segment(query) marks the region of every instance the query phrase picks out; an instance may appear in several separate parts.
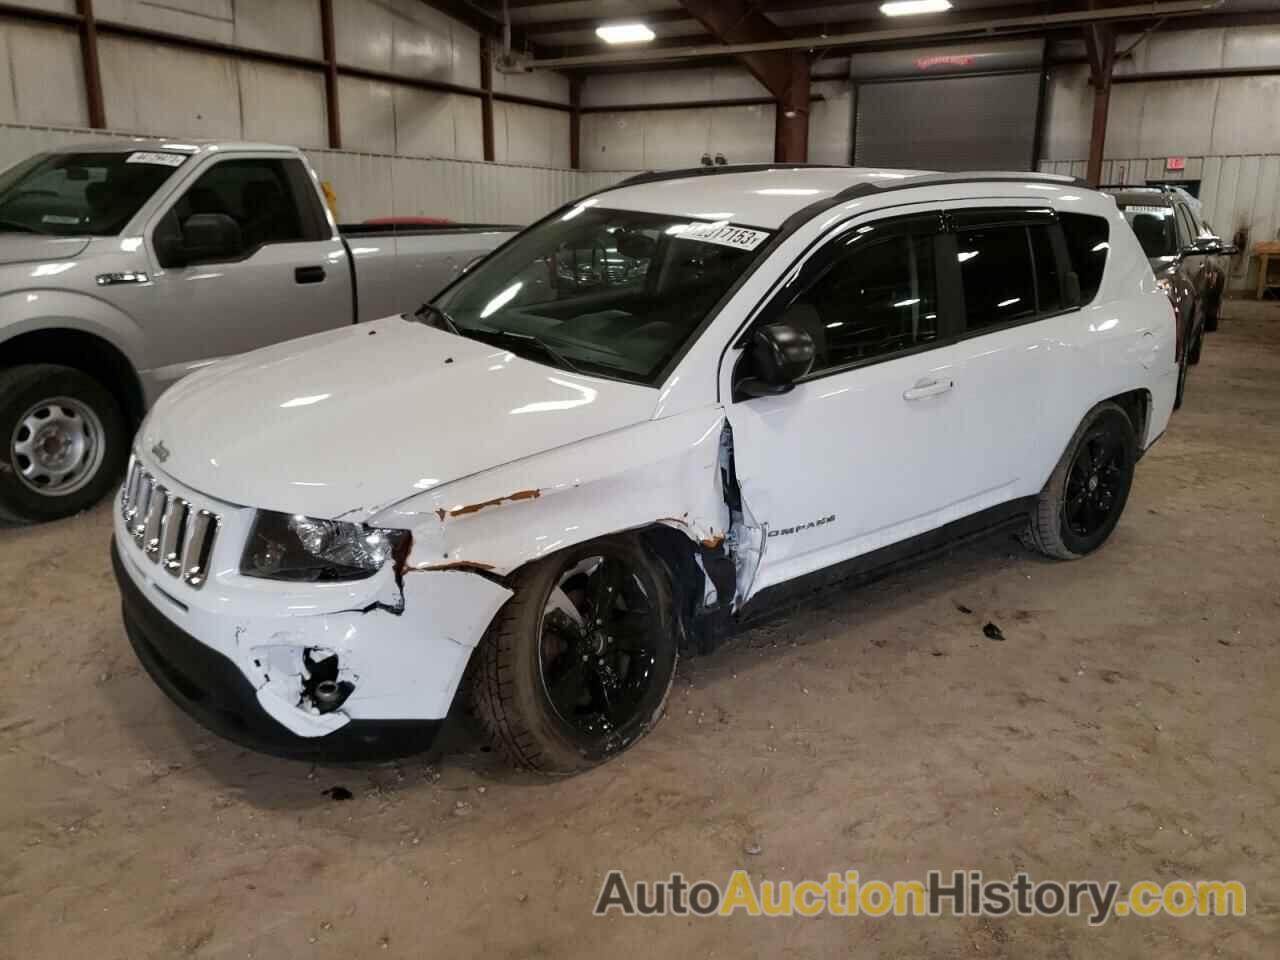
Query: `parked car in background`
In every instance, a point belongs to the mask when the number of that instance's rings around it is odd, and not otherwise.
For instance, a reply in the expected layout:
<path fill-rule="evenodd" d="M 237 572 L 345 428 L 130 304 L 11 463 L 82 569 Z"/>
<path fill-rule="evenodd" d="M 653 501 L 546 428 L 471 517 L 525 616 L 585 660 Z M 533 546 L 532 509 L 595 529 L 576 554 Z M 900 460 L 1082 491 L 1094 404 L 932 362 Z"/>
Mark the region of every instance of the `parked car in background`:
<path fill-rule="evenodd" d="M 1148 257 L 1159 286 L 1168 296 L 1178 315 L 1179 383 L 1175 408 L 1182 405 L 1189 366 L 1199 363 L 1203 347 L 1203 334 L 1217 328 L 1230 257 L 1236 249 L 1211 232 L 1199 217 L 1186 191 L 1167 187 L 1120 186 L 1103 188 L 1112 194 Z"/>
<path fill-rule="evenodd" d="M 1167 426 L 1177 386 L 1174 315 L 1131 231 L 1110 199 L 1062 176 L 757 166 L 644 174 L 552 213 L 466 273 L 415 315 L 327 333 L 246 355 L 184 380 L 158 401 L 139 434 L 114 518 L 113 560 L 129 639 L 156 683 L 199 720 L 243 743 L 280 753 L 344 755 L 426 747 L 463 683 L 487 736 L 518 766 L 567 774 L 603 761 L 641 737 L 661 717 L 681 649 L 710 650 L 728 622 L 819 582 L 901 561 L 962 537 L 1013 528 L 1050 558 L 1075 559 L 1100 548 L 1122 515 L 1138 460 Z"/>
<path fill-rule="evenodd" d="M 195 368 L 278 341 L 416 308 L 473 261 L 507 239 L 516 228 L 490 225 L 335 226 L 305 155 L 296 149 L 262 144 L 131 141 L 61 149 L 31 157 L 0 174 L 0 443 L 0 520 L 35 521 L 65 516 L 93 504 L 117 481 L 128 453 L 129 438 L 146 409 L 165 388 Z"/>

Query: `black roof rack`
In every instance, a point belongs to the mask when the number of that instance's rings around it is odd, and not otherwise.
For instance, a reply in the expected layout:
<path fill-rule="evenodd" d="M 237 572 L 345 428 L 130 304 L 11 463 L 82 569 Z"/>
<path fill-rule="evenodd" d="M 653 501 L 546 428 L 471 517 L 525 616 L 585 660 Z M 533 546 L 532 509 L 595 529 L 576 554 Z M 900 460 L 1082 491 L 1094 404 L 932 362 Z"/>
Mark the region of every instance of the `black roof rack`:
<path fill-rule="evenodd" d="M 775 163 L 734 164 L 648 171 L 633 175 L 605 189 L 610 190 L 622 187 L 695 177 L 801 169 L 826 169 L 849 170 L 856 169 L 846 164 L 800 163 Z M 1066 182 L 1074 186 L 1090 187 L 1084 179 L 1034 171 L 1022 173 L 998 173 L 985 174 L 959 171 L 950 173 L 924 173 L 904 180 L 881 184 L 866 184 L 878 189 L 903 188 L 949 183 L 1040 180 L 1058 183 Z"/>
<path fill-rule="evenodd" d="M 751 163 L 733 164 L 647 171 L 635 174 L 619 182 L 610 188 L 658 182 L 675 179 L 726 174 L 764 172 L 778 170 L 805 169 L 852 169 L 848 165 L 840 164 L 805 163 Z"/>

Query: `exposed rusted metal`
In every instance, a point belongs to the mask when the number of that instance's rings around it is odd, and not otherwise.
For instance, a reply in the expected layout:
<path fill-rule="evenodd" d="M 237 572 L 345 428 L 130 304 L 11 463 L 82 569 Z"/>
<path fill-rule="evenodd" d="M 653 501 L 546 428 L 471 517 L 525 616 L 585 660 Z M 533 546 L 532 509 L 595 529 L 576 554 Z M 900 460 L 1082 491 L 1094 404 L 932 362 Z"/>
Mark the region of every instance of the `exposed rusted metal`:
<path fill-rule="evenodd" d="M 458 561 L 448 561 L 430 564 L 415 564 L 407 568 L 409 572 L 463 571 L 467 572 L 490 573 L 496 569 L 494 565 L 482 562 L 462 560 Z"/>
<path fill-rule="evenodd" d="M 459 506 L 448 510 L 440 508 L 435 511 L 442 522 L 447 518 L 472 514 L 491 506 L 499 506 L 504 503 L 535 499 L 541 496 L 541 490 L 537 488 L 518 491 L 511 494 L 472 504 Z"/>

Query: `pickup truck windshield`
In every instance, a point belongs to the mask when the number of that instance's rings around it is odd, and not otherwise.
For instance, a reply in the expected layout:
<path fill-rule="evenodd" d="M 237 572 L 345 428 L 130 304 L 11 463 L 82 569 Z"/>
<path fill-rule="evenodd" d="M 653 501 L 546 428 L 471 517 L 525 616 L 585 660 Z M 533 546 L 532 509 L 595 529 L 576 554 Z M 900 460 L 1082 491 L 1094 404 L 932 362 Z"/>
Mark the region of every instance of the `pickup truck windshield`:
<path fill-rule="evenodd" d="M 146 200 L 162 185 L 187 158 L 180 153 L 136 151 L 132 152 L 60 153 L 37 155 L 0 174 L 0 233 L 17 232 L 67 236 L 106 236 L 120 233 Z"/>
<path fill-rule="evenodd" d="M 685 217 L 603 209 L 588 200 L 532 228 L 480 264 L 434 302 L 460 335 L 482 340 L 537 361 L 650 385 L 695 332 L 713 307 L 760 254 L 769 232 L 723 222 L 692 221 Z"/>
<path fill-rule="evenodd" d="M 1148 258 L 1171 256 L 1177 253 L 1177 249 L 1174 207 L 1168 206 L 1130 204 L 1120 208 L 1132 228 Z"/>

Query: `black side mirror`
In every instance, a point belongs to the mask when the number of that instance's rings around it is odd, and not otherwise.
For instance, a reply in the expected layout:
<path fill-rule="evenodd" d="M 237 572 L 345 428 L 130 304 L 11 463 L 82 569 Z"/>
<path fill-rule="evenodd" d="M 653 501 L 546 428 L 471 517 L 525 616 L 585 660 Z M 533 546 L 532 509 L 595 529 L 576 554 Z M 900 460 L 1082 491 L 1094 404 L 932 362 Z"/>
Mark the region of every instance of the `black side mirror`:
<path fill-rule="evenodd" d="M 223 261 L 237 258 L 242 252 L 243 244 L 240 226 L 227 214 L 203 213 L 190 215 L 181 225 L 181 245 L 176 251 L 182 264 Z"/>
<path fill-rule="evenodd" d="M 815 357 L 815 344 L 809 333 L 781 323 L 763 325 L 755 331 L 750 342 L 751 359 L 756 376 L 739 382 L 738 388 L 744 395 L 755 397 L 782 394 L 793 389 L 795 382 L 810 371 Z"/>

